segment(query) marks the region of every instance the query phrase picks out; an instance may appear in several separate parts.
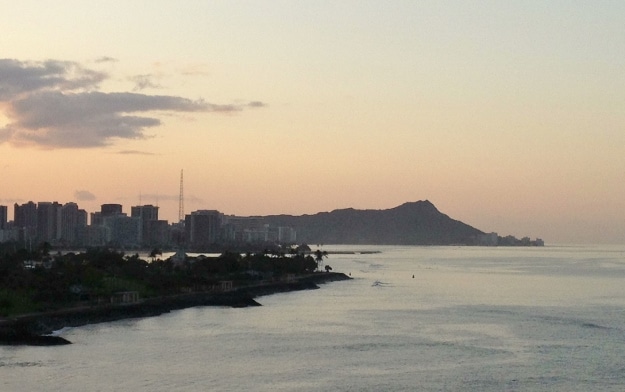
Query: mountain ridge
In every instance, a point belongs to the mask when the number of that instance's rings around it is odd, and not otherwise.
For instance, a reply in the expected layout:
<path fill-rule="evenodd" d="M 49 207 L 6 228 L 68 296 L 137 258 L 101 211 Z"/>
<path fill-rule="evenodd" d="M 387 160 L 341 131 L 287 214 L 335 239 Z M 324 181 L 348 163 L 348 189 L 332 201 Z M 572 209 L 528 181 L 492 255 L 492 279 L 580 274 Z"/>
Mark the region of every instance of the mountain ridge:
<path fill-rule="evenodd" d="M 478 236 L 484 234 L 482 231 L 442 213 L 428 199 L 423 201 L 407 202 L 389 209 L 370 209 L 360 210 L 352 208 L 336 209 L 329 212 L 321 212 L 310 215 L 277 215 L 261 216 L 264 222 L 273 226 L 285 226 L 292 227 L 297 231 L 298 242 L 325 244 L 361 244 L 384 245 L 434 245 L 475 244 Z"/>

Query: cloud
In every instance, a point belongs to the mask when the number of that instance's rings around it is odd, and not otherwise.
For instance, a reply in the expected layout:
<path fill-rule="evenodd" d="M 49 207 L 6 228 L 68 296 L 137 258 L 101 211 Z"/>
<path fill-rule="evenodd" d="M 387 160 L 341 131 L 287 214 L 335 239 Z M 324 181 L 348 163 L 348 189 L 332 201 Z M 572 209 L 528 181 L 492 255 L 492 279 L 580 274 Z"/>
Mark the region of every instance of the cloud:
<path fill-rule="evenodd" d="M 52 60 L 41 62 L 24 62 L 12 59 L 0 59 L 0 102 L 10 122 L 0 130 L 0 143 L 6 142 L 23 147 L 35 146 L 45 148 L 85 148 L 107 146 L 119 139 L 147 139 L 146 130 L 161 125 L 159 117 L 167 113 L 198 112 L 216 112 L 223 113 L 236 112 L 249 108 L 266 106 L 263 102 L 253 101 L 248 103 L 218 104 L 176 96 L 143 94 L 134 92 L 98 92 L 99 83 L 108 78 L 106 74 L 87 69 L 74 62 Z M 138 75 L 134 80 L 137 89 L 156 87 L 149 75 Z M 103 62 L 115 59 L 101 58 Z"/>
<path fill-rule="evenodd" d="M 153 203 L 157 204 L 161 202 L 172 201 L 177 203 L 180 199 L 180 195 L 176 195 L 172 194 L 167 195 L 155 193 L 142 193 L 141 196 L 142 203 Z M 206 203 L 206 200 L 196 196 L 192 195 L 185 195 L 184 200 L 186 203 L 199 204 L 201 205 Z M 136 200 L 136 196 L 131 198 L 127 197 L 121 197 L 117 200 Z"/>
<path fill-rule="evenodd" d="M 14 59 L 0 59 L 0 101 L 10 101 L 20 96 L 34 91 L 59 89 L 64 90 L 70 90 L 95 88 L 108 76 L 104 73 L 86 69 L 74 62 L 50 60 L 36 63 L 19 61 Z"/>
<path fill-rule="evenodd" d="M 172 201 L 179 202 L 179 195 L 169 194 L 170 195 L 164 194 L 166 195 L 160 194 L 142 194 L 141 197 L 145 200 L 152 200 L 156 202 L 161 201 Z M 185 202 L 196 203 L 204 203 L 205 201 L 201 198 L 191 195 L 185 195 L 184 198 Z"/>
<path fill-rule="evenodd" d="M 117 152 L 117 154 L 124 155 L 157 155 L 157 154 L 149 152 L 145 152 L 136 150 L 125 150 Z"/>
<path fill-rule="evenodd" d="M 260 108 L 265 107 L 268 105 L 264 103 L 259 101 L 252 101 L 248 103 L 247 106 L 251 108 Z"/>
<path fill-rule="evenodd" d="M 181 74 L 187 76 L 198 76 L 196 75 L 205 76 L 210 75 L 209 68 L 209 66 L 205 64 L 189 64 L 179 70 Z"/>
<path fill-rule="evenodd" d="M 109 145 L 114 138 L 129 139 L 146 139 L 145 129 L 160 125 L 161 121 L 154 116 L 140 115 L 133 115 L 129 113 L 142 113 L 154 111 L 169 111 L 186 112 L 222 110 L 202 101 L 192 101 L 181 97 L 165 96 L 153 96 L 131 93 L 107 93 L 97 92 L 65 93 L 53 91 L 31 94 L 24 98 L 12 102 L 9 117 L 14 120 L 0 134 L 0 140 L 8 138 L 15 144 L 36 145 L 47 147 L 95 147 Z"/>
<path fill-rule="evenodd" d="M 118 60 L 114 58 L 106 56 L 101 56 L 103 57 L 96 58 L 95 61 L 97 63 L 117 62 Z"/>
<path fill-rule="evenodd" d="M 91 201 L 96 200 L 96 196 L 90 192 L 85 190 L 75 190 L 74 195 L 75 199 L 79 201 Z"/>
<path fill-rule="evenodd" d="M 161 88 L 161 86 L 160 85 L 153 82 L 152 81 L 153 76 L 151 75 L 137 75 L 130 78 L 130 79 L 134 84 L 135 82 L 135 88 L 134 86 L 133 91 L 139 91 L 148 88 Z"/>

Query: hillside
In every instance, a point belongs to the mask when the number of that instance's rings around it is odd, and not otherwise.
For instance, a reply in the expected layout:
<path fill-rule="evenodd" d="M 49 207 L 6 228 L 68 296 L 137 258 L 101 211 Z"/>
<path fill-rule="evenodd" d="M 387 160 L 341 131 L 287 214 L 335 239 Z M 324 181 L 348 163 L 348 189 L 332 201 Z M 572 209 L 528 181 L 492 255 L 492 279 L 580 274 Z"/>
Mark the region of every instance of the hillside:
<path fill-rule="evenodd" d="M 426 200 L 406 203 L 394 208 L 383 210 L 358 210 L 350 208 L 318 213 L 313 215 L 292 216 L 288 215 L 278 215 L 262 217 L 266 223 L 276 226 L 288 226 L 296 229 L 298 242 L 313 244 L 347 244 L 432 245 L 475 244 L 475 237 L 484 233 L 464 223 L 453 219 L 442 213 L 430 202 Z"/>

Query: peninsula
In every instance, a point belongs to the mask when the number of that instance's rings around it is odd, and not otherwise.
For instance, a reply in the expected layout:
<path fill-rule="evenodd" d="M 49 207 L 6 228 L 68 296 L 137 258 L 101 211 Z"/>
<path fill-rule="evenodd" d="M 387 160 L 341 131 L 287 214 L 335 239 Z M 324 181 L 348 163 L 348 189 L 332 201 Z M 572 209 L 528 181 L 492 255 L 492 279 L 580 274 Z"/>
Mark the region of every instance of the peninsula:
<path fill-rule="evenodd" d="M 84 253 L 59 255 L 53 257 L 34 254 L 29 256 L 41 256 L 47 264 L 29 268 L 20 268 L 20 256 L 13 254 L 0 258 L 1 279 L 0 306 L 0 345 L 56 345 L 70 343 L 59 336 L 46 336 L 62 328 L 129 318 L 154 316 L 174 310 L 197 306 L 226 306 L 235 307 L 260 306 L 253 298 L 274 293 L 302 290 L 316 289 L 320 283 L 351 279 L 344 274 L 330 272 L 332 268 L 326 265 L 325 272 L 319 272 L 320 264 L 327 254 L 318 250 L 315 255 L 300 253 L 289 255 L 249 254 L 243 255 L 226 252 L 218 257 L 188 258 L 182 261 L 154 259 L 149 263 L 135 255 L 127 256 L 120 252 L 104 249 L 91 249 Z"/>

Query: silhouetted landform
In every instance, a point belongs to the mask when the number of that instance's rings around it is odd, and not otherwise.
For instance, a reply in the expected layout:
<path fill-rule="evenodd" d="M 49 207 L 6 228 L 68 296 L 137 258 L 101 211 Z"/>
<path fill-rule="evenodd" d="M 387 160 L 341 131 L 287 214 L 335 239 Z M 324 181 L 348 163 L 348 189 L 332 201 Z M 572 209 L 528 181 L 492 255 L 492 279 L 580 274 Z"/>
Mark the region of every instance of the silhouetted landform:
<path fill-rule="evenodd" d="M 325 252 L 329 255 L 356 255 L 361 254 L 359 255 L 377 254 L 382 253 L 381 251 L 377 250 L 372 250 L 354 251 L 350 251 L 334 250 Z"/>
<path fill-rule="evenodd" d="M 7 345 L 14 346 L 19 345 L 42 346 L 54 346 L 72 344 L 69 341 L 59 336 L 41 335 L 34 334 L 29 332 L 20 325 L 0 326 L 0 345 Z"/>
<path fill-rule="evenodd" d="M 293 227 L 297 231 L 298 242 L 314 244 L 361 244 L 384 245 L 444 245 L 463 244 L 472 245 L 477 243 L 477 239 L 483 232 L 462 222 L 455 220 L 440 212 L 431 202 L 426 200 L 406 203 L 394 208 L 383 210 L 358 210 L 351 208 L 300 216 L 278 215 L 263 217 L 264 221 L 272 225 Z"/>
<path fill-rule="evenodd" d="M 524 237 L 519 239 L 511 235 L 503 237 L 497 235 L 497 241 L 496 245 L 499 246 L 544 246 L 544 241 L 539 238 L 532 240 L 528 237 Z M 483 238 L 485 237 L 480 237 Z"/>
<path fill-rule="evenodd" d="M 200 292 L 145 299 L 138 302 L 125 304 L 111 304 L 96 306 L 86 306 L 20 316 L 10 319 L 0 320 L 0 345 L 38 345 L 42 346 L 72 344 L 64 338 L 49 334 L 66 327 L 75 327 L 90 324 L 115 321 L 125 319 L 157 316 L 175 310 L 199 306 L 225 306 L 237 308 L 252 306 L 261 306 L 254 298 L 261 296 L 293 291 L 319 289 L 318 284 L 352 279 L 342 273 L 335 273 L 329 272 L 312 274 L 295 278 L 291 281 L 281 281 L 266 283 L 260 283 L 234 289 L 230 291 L 217 293 L 213 292 Z"/>
<path fill-rule="evenodd" d="M 293 216 L 289 215 L 277 215 L 261 217 L 265 224 L 278 227 L 285 226 L 294 228 L 297 233 L 298 242 L 313 244 L 359 244 L 382 245 L 470 245 L 493 246 L 544 246 L 542 239 L 531 240 L 527 237 L 518 239 L 510 235 L 502 237 L 494 233 L 486 233 L 440 212 L 429 200 L 405 203 L 397 207 L 383 210 L 358 210 L 351 208 L 335 210 L 331 212 L 322 212 L 312 215 Z"/>
<path fill-rule="evenodd" d="M 0 244 L 0 344 L 26 344 L 49 345 L 66 343 L 55 336 L 45 336 L 60 328 L 137 317 L 155 316 L 172 310 L 196 306 L 225 306 L 236 307 L 259 306 L 254 297 L 281 292 L 318 288 L 317 283 L 348 279 L 344 274 L 328 272 L 333 268 L 322 262 L 328 254 L 320 250 L 308 255 L 303 246 L 287 255 L 283 252 L 241 253 L 225 252 L 215 257 L 204 256 L 188 257 L 181 251 L 181 257 L 172 257 L 164 260 L 151 256 L 150 262 L 139 257 L 107 248 L 91 248 L 83 252 L 50 255 L 46 246 L 32 250 L 16 249 L 9 244 Z M 327 272 L 320 272 L 322 265 Z"/>

